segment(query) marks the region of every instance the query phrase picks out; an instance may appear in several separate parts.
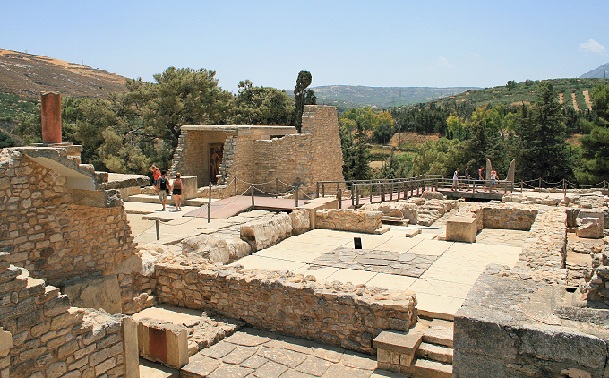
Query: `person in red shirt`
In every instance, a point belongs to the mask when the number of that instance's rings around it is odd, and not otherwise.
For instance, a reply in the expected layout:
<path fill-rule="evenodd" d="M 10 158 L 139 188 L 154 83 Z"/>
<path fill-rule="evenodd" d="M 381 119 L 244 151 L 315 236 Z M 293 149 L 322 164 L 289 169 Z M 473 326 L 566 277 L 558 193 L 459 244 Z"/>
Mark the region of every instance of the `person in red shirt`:
<path fill-rule="evenodd" d="M 158 168 L 153 164 L 152 166 L 151 164 L 150 171 L 152 172 L 153 186 L 157 187 L 159 178 L 161 175 L 160 169 Z"/>

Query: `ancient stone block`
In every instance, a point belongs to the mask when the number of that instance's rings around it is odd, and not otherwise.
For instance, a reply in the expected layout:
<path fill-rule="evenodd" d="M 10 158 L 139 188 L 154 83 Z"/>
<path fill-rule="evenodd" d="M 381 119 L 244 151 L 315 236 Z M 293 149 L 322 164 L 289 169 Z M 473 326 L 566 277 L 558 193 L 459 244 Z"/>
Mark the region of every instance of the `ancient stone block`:
<path fill-rule="evenodd" d="M 604 213 L 602 209 L 592 210 L 594 209 L 581 209 L 577 217 L 576 222 L 578 227 L 576 231 L 577 236 L 585 238 L 602 238 L 604 235 Z"/>
<path fill-rule="evenodd" d="M 72 282 L 64 288 L 63 292 L 71 299 L 73 305 L 85 308 L 101 308 L 110 313 L 120 313 L 122 310 L 122 303 L 119 284 L 116 275 L 102 277 L 86 278 L 82 280 Z"/>
<path fill-rule="evenodd" d="M 225 264 L 229 262 L 234 261 L 251 253 L 252 249 L 250 245 L 237 237 L 227 236 L 220 237 L 204 234 L 186 238 L 182 240 L 182 250 L 184 254 L 191 255 L 195 255 L 211 262 L 217 262 Z"/>
<path fill-rule="evenodd" d="M 472 217 L 454 217 L 448 220 L 447 219 L 446 230 L 446 240 L 449 241 L 465 242 L 470 243 L 476 243 L 476 238 L 477 228 L 476 226 L 477 222 L 476 218 Z"/>
<path fill-rule="evenodd" d="M 292 235 L 292 222 L 290 216 L 284 213 L 279 213 L 261 220 L 247 223 L 241 226 L 240 233 L 241 239 L 245 241 L 251 246 L 254 251 L 258 251 L 271 246 Z"/>

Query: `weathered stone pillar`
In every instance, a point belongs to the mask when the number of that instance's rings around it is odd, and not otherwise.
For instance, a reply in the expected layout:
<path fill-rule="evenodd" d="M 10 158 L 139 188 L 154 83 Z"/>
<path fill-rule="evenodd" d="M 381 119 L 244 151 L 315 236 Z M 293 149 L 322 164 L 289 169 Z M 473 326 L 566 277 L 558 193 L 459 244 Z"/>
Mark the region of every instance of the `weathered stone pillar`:
<path fill-rule="evenodd" d="M 43 143 L 62 143 L 62 131 L 61 108 L 61 100 L 60 93 L 56 92 L 43 92 L 41 95 L 41 111 L 42 137 Z"/>

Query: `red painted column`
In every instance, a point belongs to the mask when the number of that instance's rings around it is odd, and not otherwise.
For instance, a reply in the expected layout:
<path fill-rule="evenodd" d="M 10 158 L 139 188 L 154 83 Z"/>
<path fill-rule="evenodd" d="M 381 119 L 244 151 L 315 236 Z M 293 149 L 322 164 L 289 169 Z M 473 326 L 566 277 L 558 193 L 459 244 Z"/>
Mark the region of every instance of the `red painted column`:
<path fill-rule="evenodd" d="M 56 92 L 43 92 L 41 95 L 41 111 L 42 137 L 43 143 L 62 143 L 62 130 L 61 107 L 61 100 L 60 93 Z"/>

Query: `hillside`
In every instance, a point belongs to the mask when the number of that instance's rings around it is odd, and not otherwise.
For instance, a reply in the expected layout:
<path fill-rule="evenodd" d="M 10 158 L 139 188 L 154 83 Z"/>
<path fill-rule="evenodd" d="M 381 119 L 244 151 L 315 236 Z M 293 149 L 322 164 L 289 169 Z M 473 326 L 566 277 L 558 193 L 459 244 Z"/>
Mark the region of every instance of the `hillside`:
<path fill-rule="evenodd" d="M 26 97 L 37 97 L 41 91 L 58 91 L 67 96 L 82 97 L 105 97 L 111 92 L 121 91 L 124 87 L 125 77 L 102 70 L 94 69 L 90 67 L 43 56 L 39 56 L 8 50 L 0 49 L 0 93 L 6 93 Z"/>
<path fill-rule="evenodd" d="M 587 72 L 581 75 L 580 78 L 609 78 L 609 63 L 602 65 L 593 70 Z"/>
<path fill-rule="evenodd" d="M 317 100 L 318 104 L 332 105 L 342 109 L 369 106 L 381 108 L 386 108 L 426 102 L 453 95 L 459 93 L 478 88 L 472 87 L 455 87 L 445 88 L 423 87 L 374 87 L 342 85 L 334 85 L 330 86 L 325 86 L 313 87 Z"/>
<path fill-rule="evenodd" d="M 493 106 L 497 104 L 504 104 L 516 106 L 534 101 L 541 81 L 528 81 L 519 83 L 510 82 L 511 85 L 500 86 L 481 90 L 470 90 L 460 94 L 444 99 L 438 100 L 437 103 L 460 102 L 469 102 L 476 107 L 488 105 Z M 558 101 L 568 107 L 580 110 L 591 109 L 592 105 L 590 101 L 589 94 L 596 84 L 603 81 L 603 79 L 585 79 L 570 78 L 566 79 L 554 79 L 542 81 L 552 83 L 558 94 Z"/>

